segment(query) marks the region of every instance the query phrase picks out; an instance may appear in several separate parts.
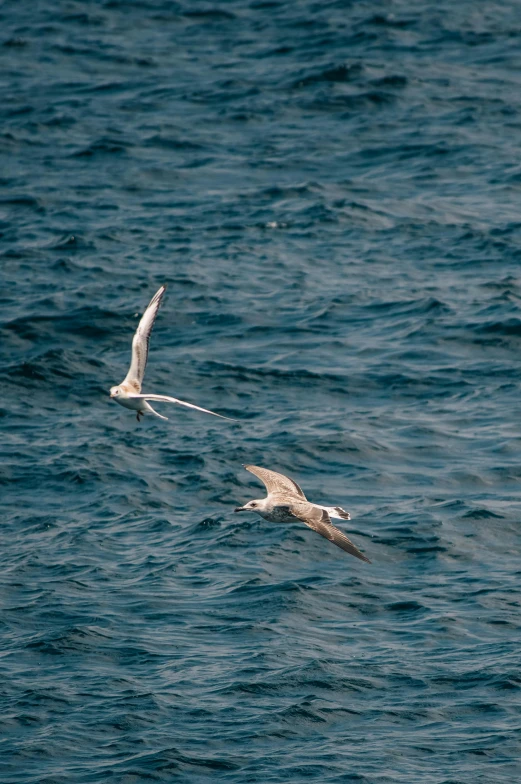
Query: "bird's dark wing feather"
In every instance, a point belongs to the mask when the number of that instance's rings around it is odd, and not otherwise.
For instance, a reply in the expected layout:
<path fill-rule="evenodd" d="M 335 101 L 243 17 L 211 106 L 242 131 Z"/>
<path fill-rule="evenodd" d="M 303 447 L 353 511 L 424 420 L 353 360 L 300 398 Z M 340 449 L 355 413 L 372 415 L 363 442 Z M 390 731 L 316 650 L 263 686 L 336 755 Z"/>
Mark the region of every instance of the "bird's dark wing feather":
<path fill-rule="evenodd" d="M 305 500 L 306 498 L 303 491 L 295 481 L 288 477 L 275 471 L 252 465 L 245 465 L 244 467 L 259 478 L 264 483 L 269 494 L 287 494 L 300 497 Z"/>
<path fill-rule="evenodd" d="M 290 506 L 291 513 L 315 531 L 348 553 L 367 563 L 372 563 L 351 541 L 341 530 L 332 525 L 328 513 L 324 510 L 309 503 L 295 503 Z"/>

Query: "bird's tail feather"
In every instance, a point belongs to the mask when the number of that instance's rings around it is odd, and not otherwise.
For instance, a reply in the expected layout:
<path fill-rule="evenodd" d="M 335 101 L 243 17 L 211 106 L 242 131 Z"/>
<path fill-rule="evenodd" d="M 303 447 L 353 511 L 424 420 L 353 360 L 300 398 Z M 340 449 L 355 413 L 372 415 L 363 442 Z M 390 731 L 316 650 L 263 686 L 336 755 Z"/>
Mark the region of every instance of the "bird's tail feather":
<path fill-rule="evenodd" d="M 152 413 L 156 416 L 164 420 L 168 420 L 168 418 L 160 414 L 156 411 L 153 408 L 149 403 L 148 406 L 147 413 Z"/>
<path fill-rule="evenodd" d="M 331 518 L 347 520 L 351 519 L 350 513 L 346 511 L 342 508 L 338 506 L 334 507 L 322 507 L 328 513 Z"/>

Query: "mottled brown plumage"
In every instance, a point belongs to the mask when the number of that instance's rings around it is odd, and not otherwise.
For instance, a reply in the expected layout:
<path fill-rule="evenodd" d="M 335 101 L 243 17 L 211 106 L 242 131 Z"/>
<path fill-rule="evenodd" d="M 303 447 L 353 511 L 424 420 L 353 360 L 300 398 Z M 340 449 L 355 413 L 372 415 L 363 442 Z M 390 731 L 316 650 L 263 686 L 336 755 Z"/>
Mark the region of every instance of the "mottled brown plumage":
<path fill-rule="evenodd" d="M 331 516 L 344 519 L 349 519 L 349 514 L 340 507 L 326 507 L 314 504 L 308 501 L 299 485 L 288 477 L 277 472 L 253 465 L 244 465 L 246 469 L 258 477 L 265 484 L 268 494 L 267 498 L 252 501 L 242 507 L 238 507 L 235 511 L 254 511 L 268 521 L 281 523 L 292 522 L 299 520 L 346 552 L 365 562 L 370 563 L 369 559 L 357 548 L 345 534 L 331 523 Z"/>

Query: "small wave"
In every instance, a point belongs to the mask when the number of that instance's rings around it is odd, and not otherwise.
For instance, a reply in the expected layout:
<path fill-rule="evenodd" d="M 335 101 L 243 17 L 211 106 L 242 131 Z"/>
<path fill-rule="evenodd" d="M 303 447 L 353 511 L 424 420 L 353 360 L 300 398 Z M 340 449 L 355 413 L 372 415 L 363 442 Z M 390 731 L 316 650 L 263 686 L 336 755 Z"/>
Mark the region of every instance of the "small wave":
<path fill-rule="evenodd" d="M 117 155 L 126 154 L 129 147 L 129 142 L 125 143 L 119 140 L 115 140 L 108 138 L 103 138 L 71 154 L 74 158 L 84 158 L 97 157 L 105 155 Z"/>
<path fill-rule="evenodd" d="M 511 317 L 502 321 L 496 321 L 483 324 L 476 324 L 470 325 L 477 334 L 482 334 L 503 337 L 517 337 L 521 336 L 521 319 L 515 317 Z"/>
<path fill-rule="evenodd" d="M 341 83 L 354 81 L 360 78 L 364 70 L 363 64 L 358 61 L 353 63 L 342 63 L 338 65 L 333 65 L 321 70 L 313 72 L 309 74 L 304 74 L 296 79 L 293 84 L 293 88 L 299 88 L 323 82 Z"/>

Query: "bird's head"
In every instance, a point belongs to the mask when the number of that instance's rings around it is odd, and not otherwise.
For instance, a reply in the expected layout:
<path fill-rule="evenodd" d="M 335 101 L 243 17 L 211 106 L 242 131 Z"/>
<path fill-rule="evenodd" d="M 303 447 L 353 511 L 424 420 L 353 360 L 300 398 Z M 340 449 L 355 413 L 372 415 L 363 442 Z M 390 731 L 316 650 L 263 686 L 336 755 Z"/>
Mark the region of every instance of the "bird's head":
<path fill-rule="evenodd" d="M 119 386 L 115 386 L 110 389 L 110 397 L 112 398 L 116 398 L 121 394 L 121 390 Z"/>
<path fill-rule="evenodd" d="M 234 512 L 241 512 L 245 511 L 247 512 L 251 511 L 255 512 L 260 513 L 265 510 L 266 503 L 267 499 L 260 499 L 258 500 L 253 500 L 244 505 L 245 506 L 235 508 Z"/>

